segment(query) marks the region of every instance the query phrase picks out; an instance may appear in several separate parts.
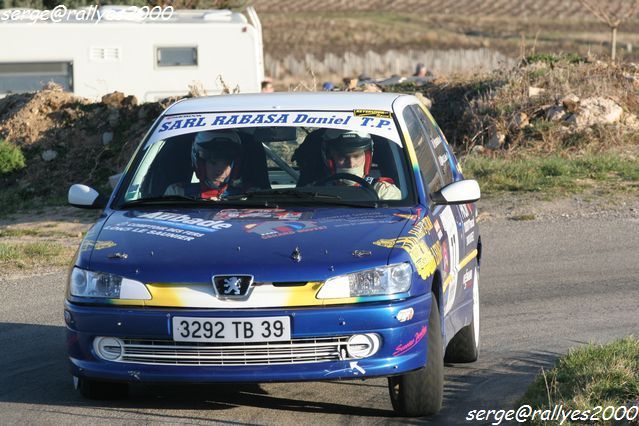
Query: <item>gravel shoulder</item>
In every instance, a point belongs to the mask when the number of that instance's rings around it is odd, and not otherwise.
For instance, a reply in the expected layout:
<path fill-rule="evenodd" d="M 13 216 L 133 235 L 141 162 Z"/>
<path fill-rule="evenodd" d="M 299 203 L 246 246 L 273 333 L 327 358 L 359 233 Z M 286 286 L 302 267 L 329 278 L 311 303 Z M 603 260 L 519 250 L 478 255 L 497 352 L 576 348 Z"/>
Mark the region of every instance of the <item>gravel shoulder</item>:
<path fill-rule="evenodd" d="M 504 220 L 534 220 L 538 221 L 571 218 L 630 218 L 639 216 L 639 192 L 634 190 L 623 193 L 611 193 L 595 189 L 569 196 L 554 197 L 532 193 L 511 193 L 485 197 L 479 201 L 478 209 L 481 222 Z"/>

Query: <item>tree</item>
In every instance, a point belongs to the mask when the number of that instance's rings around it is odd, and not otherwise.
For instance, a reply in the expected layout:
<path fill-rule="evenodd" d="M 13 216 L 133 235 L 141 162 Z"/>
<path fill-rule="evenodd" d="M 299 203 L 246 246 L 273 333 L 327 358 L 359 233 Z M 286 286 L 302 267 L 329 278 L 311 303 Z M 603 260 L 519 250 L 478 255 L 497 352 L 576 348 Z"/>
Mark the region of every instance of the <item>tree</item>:
<path fill-rule="evenodd" d="M 616 61 L 616 51 L 617 31 L 621 23 L 634 16 L 639 10 L 639 0 L 632 0 L 628 1 L 624 0 L 615 2 L 603 1 L 599 0 L 596 4 L 594 0 L 579 0 L 582 5 L 588 10 L 600 21 L 608 25 L 611 31 L 611 60 Z"/>

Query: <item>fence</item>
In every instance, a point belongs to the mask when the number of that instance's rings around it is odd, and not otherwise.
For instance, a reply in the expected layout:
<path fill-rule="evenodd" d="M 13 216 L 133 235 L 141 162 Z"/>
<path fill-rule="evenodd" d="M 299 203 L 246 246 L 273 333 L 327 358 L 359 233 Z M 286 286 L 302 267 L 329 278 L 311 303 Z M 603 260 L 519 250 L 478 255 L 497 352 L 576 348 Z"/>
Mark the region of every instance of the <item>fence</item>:
<path fill-rule="evenodd" d="M 424 63 L 428 69 L 436 75 L 455 74 L 466 74 L 487 71 L 506 66 L 512 66 L 516 61 L 494 50 L 482 48 L 473 50 L 469 49 L 417 51 L 413 50 L 403 51 L 390 50 L 382 54 L 370 51 L 360 55 L 348 51 L 341 56 L 331 53 L 326 54 L 322 60 L 309 53 L 301 60 L 290 55 L 282 59 L 276 59 L 268 54 L 265 55 L 265 70 L 266 74 L 276 79 L 308 77 L 311 72 L 318 77 L 344 77 L 365 74 L 373 78 L 394 75 L 409 75 L 413 73 L 417 63 Z"/>

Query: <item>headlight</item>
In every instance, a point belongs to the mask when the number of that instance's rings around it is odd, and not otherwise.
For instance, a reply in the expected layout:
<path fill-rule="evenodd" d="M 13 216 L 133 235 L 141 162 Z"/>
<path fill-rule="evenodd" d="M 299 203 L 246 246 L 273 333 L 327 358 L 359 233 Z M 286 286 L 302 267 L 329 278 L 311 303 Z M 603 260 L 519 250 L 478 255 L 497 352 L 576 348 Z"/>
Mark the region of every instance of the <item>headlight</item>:
<path fill-rule="evenodd" d="M 75 267 L 71 273 L 69 289 L 71 295 L 78 297 L 100 298 L 125 299 L 150 300 L 151 296 L 145 285 L 141 282 L 125 278 L 117 275 L 106 273 L 88 271 Z"/>
<path fill-rule="evenodd" d="M 328 279 L 317 294 L 317 298 L 324 299 L 342 298 L 381 295 L 388 295 L 405 292 L 410 289 L 412 277 L 412 270 L 409 263 L 403 263 L 381 267 L 359 272 L 335 277 Z"/>

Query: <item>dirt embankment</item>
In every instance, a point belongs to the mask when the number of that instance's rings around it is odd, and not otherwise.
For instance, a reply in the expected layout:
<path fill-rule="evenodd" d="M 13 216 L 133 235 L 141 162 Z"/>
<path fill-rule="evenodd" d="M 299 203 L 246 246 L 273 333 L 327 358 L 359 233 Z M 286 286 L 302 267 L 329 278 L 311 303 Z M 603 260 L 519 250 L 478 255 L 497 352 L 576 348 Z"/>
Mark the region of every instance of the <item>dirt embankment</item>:
<path fill-rule="evenodd" d="M 536 155 L 622 152 L 636 161 L 639 148 L 639 67 L 633 64 L 610 65 L 600 62 L 584 62 L 583 58 L 559 58 L 551 55 L 539 57 L 534 61 L 515 68 L 464 80 L 438 79 L 420 86 L 411 82 L 379 88 L 372 83 L 341 89 L 419 93 L 432 100 L 431 110 L 457 153 L 510 158 L 524 153 Z M 117 92 L 105 96 L 101 102 L 92 102 L 61 91 L 58 87 L 52 86 L 38 93 L 12 95 L 0 100 L 0 139 L 24 153 L 25 167 L 0 176 L 0 199 L 5 205 L 39 197 L 64 197 L 71 183 L 84 183 L 103 190 L 107 187 L 108 177 L 123 170 L 137 145 L 160 112 L 174 100 L 139 105 L 134 97 Z"/>
<path fill-rule="evenodd" d="M 0 139 L 20 148 L 25 158 L 26 167 L 13 173 L 0 177 L 0 186 L 14 190 L 26 197 L 59 196 L 65 193 L 70 183 L 85 183 L 101 187 L 105 186 L 109 175 L 116 173 L 124 168 L 138 142 L 158 115 L 169 103 L 151 103 L 139 105 L 133 96 L 126 97 L 118 92 L 104 97 L 101 102 L 93 102 L 62 91 L 56 85 L 50 85 L 45 90 L 34 93 L 10 95 L 0 100 Z"/>

